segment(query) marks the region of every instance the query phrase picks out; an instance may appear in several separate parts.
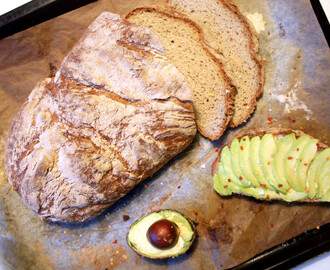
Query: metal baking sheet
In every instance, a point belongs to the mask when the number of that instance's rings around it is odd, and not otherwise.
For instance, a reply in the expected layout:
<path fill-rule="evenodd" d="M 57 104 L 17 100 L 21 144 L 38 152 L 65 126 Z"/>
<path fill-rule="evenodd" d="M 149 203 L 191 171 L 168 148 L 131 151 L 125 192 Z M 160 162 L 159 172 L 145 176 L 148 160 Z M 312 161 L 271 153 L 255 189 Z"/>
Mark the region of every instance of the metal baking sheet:
<path fill-rule="evenodd" d="M 289 1 L 282 0 L 234 1 L 245 15 L 250 17 L 259 32 L 261 57 L 266 71 L 264 93 L 252 118 L 239 128 L 227 130 L 222 139 L 212 142 L 198 134 L 190 147 L 171 161 L 152 177 L 142 183 L 100 216 L 87 223 L 74 225 L 48 223 L 41 220 L 27 208 L 8 184 L 4 158 L 7 134 L 13 117 L 38 81 L 45 77 L 54 75 L 61 62 L 89 25 L 102 11 L 109 11 L 123 15 L 137 6 L 148 4 L 162 4 L 159 0 L 140 1 L 136 0 L 100 0 L 0 40 L 0 139 L 0 269 L 128 269 L 134 266 L 139 269 L 218 269 L 236 267 L 259 254 L 284 243 L 302 234 L 319 226 L 327 231 L 330 220 L 329 204 L 265 202 L 242 196 L 222 198 L 212 188 L 211 166 L 221 145 L 234 138 L 237 133 L 251 128 L 277 126 L 301 129 L 326 143 L 330 143 L 329 76 L 330 55 L 328 46 L 309 1 L 305 0 Z M 136 219 L 151 211 L 166 208 L 174 209 L 182 212 L 196 223 L 198 236 L 190 251 L 176 259 L 152 260 L 137 256 L 126 244 L 126 235 L 130 226 Z M 321 238 L 318 243 L 325 243 Z"/>

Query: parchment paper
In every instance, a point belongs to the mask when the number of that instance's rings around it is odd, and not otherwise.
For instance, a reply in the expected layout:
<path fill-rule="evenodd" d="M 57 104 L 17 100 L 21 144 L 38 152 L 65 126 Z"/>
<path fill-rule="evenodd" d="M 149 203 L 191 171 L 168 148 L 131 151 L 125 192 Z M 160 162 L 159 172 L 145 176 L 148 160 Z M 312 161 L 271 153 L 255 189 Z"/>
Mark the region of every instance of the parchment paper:
<path fill-rule="evenodd" d="M 25 206 L 8 184 L 4 161 L 7 134 L 13 117 L 38 81 L 47 76 L 54 75 L 64 57 L 81 36 L 89 24 L 103 11 L 111 11 L 123 15 L 139 5 L 159 3 L 163 1 L 120 1 L 101 0 L 4 39 L 0 41 L 0 226 L 0 269 L 129 269 L 133 267 L 139 269 L 219 269 L 234 266 L 273 246 L 281 243 L 308 230 L 330 222 L 329 204 L 262 202 L 242 196 L 223 198 L 216 194 L 212 187 L 211 165 L 217 154 L 217 149 L 241 131 L 256 127 L 280 126 L 301 129 L 326 143 L 330 143 L 329 90 L 329 49 L 308 0 L 289 1 L 283 0 L 234 1 L 243 12 L 261 18 L 261 25 L 266 29 L 260 31 L 260 51 L 266 70 L 264 93 L 252 118 L 239 128 L 228 130 L 220 140 L 212 142 L 199 135 L 188 149 L 178 156 L 152 177 L 142 183 L 98 218 L 82 225 L 68 225 L 47 223 L 41 220 Z M 197 239 L 189 252 L 175 259 L 151 260 L 138 256 L 128 246 L 125 238 L 131 224 L 141 216 L 151 211 L 166 208 L 181 211 L 197 223 Z"/>

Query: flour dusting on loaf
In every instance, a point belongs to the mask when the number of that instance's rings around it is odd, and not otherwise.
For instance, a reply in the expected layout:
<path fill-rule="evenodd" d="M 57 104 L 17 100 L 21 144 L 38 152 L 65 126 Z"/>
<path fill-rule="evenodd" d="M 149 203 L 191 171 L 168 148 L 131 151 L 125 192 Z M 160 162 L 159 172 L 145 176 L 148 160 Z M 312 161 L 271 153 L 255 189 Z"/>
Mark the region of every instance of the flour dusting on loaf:
<path fill-rule="evenodd" d="M 8 137 L 6 160 L 9 181 L 29 208 L 42 217 L 50 221 L 73 222 L 80 222 L 92 219 L 126 194 L 140 182 L 154 173 L 173 157 L 187 147 L 193 139 L 196 132 L 194 113 L 192 107 L 192 95 L 181 73 L 164 57 L 164 48 L 155 35 L 147 28 L 132 24 L 116 15 L 105 11 L 94 21 L 81 39 L 65 59 L 55 77 L 42 80 L 31 93 L 28 100 L 14 118 Z"/>

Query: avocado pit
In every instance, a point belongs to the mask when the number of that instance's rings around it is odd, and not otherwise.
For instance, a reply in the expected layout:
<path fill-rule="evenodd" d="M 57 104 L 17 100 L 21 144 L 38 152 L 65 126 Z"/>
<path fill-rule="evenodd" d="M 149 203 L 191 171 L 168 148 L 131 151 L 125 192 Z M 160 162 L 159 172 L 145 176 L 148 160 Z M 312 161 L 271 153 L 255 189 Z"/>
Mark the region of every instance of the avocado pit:
<path fill-rule="evenodd" d="M 155 247 L 161 249 L 167 249 L 171 248 L 177 243 L 179 234 L 177 225 L 174 223 L 166 219 L 162 219 L 162 220 L 157 221 L 150 226 L 147 232 L 147 237 L 150 243 Z"/>

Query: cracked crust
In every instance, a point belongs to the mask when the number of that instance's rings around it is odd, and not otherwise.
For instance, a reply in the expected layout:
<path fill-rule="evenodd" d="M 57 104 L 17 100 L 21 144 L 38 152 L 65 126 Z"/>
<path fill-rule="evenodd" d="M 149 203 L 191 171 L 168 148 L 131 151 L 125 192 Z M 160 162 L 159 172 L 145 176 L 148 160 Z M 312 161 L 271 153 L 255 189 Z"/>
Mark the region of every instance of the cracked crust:
<path fill-rule="evenodd" d="M 50 221 L 71 222 L 81 222 L 89 220 L 98 215 L 142 181 L 157 171 L 174 156 L 186 148 L 194 138 L 196 128 L 190 90 L 184 80 L 183 75 L 162 55 L 163 48 L 155 36 L 146 28 L 132 24 L 111 13 L 103 13 L 88 29 L 82 38 L 64 60 L 55 78 L 47 78 L 40 82 L 31 93 L 28 100 L 14 118 L 8 137 L 6 156 L 6 164 L 10 183 L 28 207 L 43 218 Z"/>

